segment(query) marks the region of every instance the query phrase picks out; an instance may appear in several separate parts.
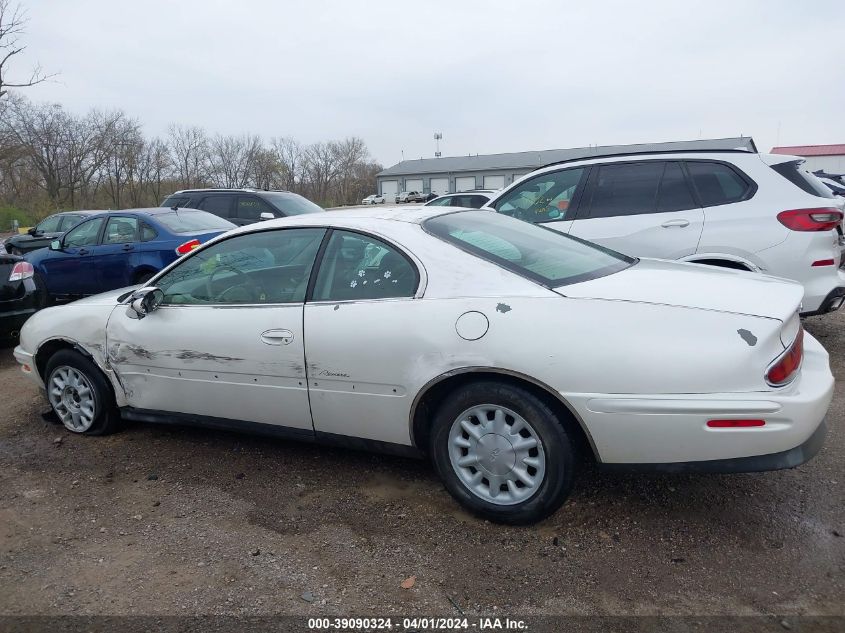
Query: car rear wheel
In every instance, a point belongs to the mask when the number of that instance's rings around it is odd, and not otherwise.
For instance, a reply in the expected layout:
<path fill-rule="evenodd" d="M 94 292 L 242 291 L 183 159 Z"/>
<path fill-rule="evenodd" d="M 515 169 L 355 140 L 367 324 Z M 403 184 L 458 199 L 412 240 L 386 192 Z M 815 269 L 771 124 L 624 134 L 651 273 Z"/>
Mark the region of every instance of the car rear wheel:
<path fill-rule="evenodd" d="M 493 521 L 511 524 L 526 524 L 541 520 L 559 508 L 568 496 L 573 484 L 576 462 L 573 444 L 564 425 L 544 402 L 525 389 L 505 383 L 485 381 L 464 386 L 446 398 L 435 415 L 430 448 L 436 468 L 450 494 L 471 512 Z"/>
<path fill-rule="evenodd" d="M 57 352 L 49 359 L 45 371 L 47 396 L 53 410 L 66 428 L 73 433 L 93 435 L 103 435 L 115 431 L 120 417 L 114 407 L 114 399 L 111 389 L 102 373 L 90 360 L 78 352 L 66 349 Z"/>

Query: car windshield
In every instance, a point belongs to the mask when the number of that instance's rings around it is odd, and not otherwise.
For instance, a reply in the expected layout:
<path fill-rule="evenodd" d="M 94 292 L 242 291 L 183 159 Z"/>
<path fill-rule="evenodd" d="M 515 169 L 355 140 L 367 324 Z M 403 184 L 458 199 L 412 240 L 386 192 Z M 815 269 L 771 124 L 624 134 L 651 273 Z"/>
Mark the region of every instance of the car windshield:
<path fill-rule="evenodd" d="M 190 233 L 204 231 L 225 231 L 236 227 L 232 223 L 218 216 L 202 211 L 193 211 L 179 210 L 171 213 L 157 214 L 153 217 L 173 233 Z"/>
<path fill-rule="evenodd" d="M 278 192 L 264 192 L 263 196 L 272 203 L 275 207 L 286 215 L 295 215 L 315 213 L 323 213 L 324 209 L 307 199 L 297 194 Z"/>
<path fill-rule="evenodd" d="M 616 252 L 544 227 L 486 211 L 463 211 L 430 218 L 423 223 L 424 230 L 474 255 L 549 287 L 555 287 L 585 281 L 618 272 L 632 265 L 637 260 Z"/>

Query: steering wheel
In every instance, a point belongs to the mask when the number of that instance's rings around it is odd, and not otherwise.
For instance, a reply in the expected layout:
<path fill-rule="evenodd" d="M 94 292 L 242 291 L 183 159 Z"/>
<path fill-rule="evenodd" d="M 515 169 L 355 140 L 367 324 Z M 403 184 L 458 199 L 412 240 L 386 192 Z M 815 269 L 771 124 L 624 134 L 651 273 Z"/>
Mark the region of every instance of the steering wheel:
<path fill-rule="evenodd" d="M 228 293 L 235 289 L 244 287 L 248 288 L 253 296 L 251 297 L 254 301 L 254 294 L 255 286 L 246 274 L 239 270 L 229 265 L 223 265 L 215 269 L 206 280 L 206 291 L 210 300 L 219 301 L 223 301 Z M 229 286 L 215 296 L 213 292 L 213 282 L 215 277 L 220 273 L 227 270 L 235 273 L 237 282 Z"/>

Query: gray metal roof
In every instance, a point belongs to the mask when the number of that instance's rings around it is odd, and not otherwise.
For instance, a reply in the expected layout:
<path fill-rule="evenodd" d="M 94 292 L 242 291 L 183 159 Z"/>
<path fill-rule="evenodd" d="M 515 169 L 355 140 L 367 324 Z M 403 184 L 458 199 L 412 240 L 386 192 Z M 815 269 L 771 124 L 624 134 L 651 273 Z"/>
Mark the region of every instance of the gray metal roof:
<path fill-rule="evenodd" d="M 754 152 L 758 152 L 752 137 L 735 137 L 734 138 L 706 139 L 625 145 L 599 146 L 481 155 L 405 160 L 378 173 L 378 177 L 435 173 L 441 173 L 498 170 L 527 169 L 531 170 L 556 162 L 584 158 L 597 155 L 638 153 L 655 151 L 716 150 L 743 149 Z"/>

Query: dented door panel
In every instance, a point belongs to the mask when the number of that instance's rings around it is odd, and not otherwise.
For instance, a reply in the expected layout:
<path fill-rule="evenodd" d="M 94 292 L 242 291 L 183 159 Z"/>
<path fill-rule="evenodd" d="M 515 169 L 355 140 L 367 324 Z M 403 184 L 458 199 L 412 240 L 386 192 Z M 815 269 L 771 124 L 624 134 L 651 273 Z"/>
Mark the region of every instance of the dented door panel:
<path fill-rule="evenodd" d="M 176 412 L 284 426 L 312 430 L 305 375 L 302 327 L 302 304 L 273 305 L 201 306 L 164 306 L 140 320 L 128 317 L 125 309 L 118 308 L 109 320 L 107 347 L 108 360 L 124 386 L 127 403 L 134 408 Z"/>

